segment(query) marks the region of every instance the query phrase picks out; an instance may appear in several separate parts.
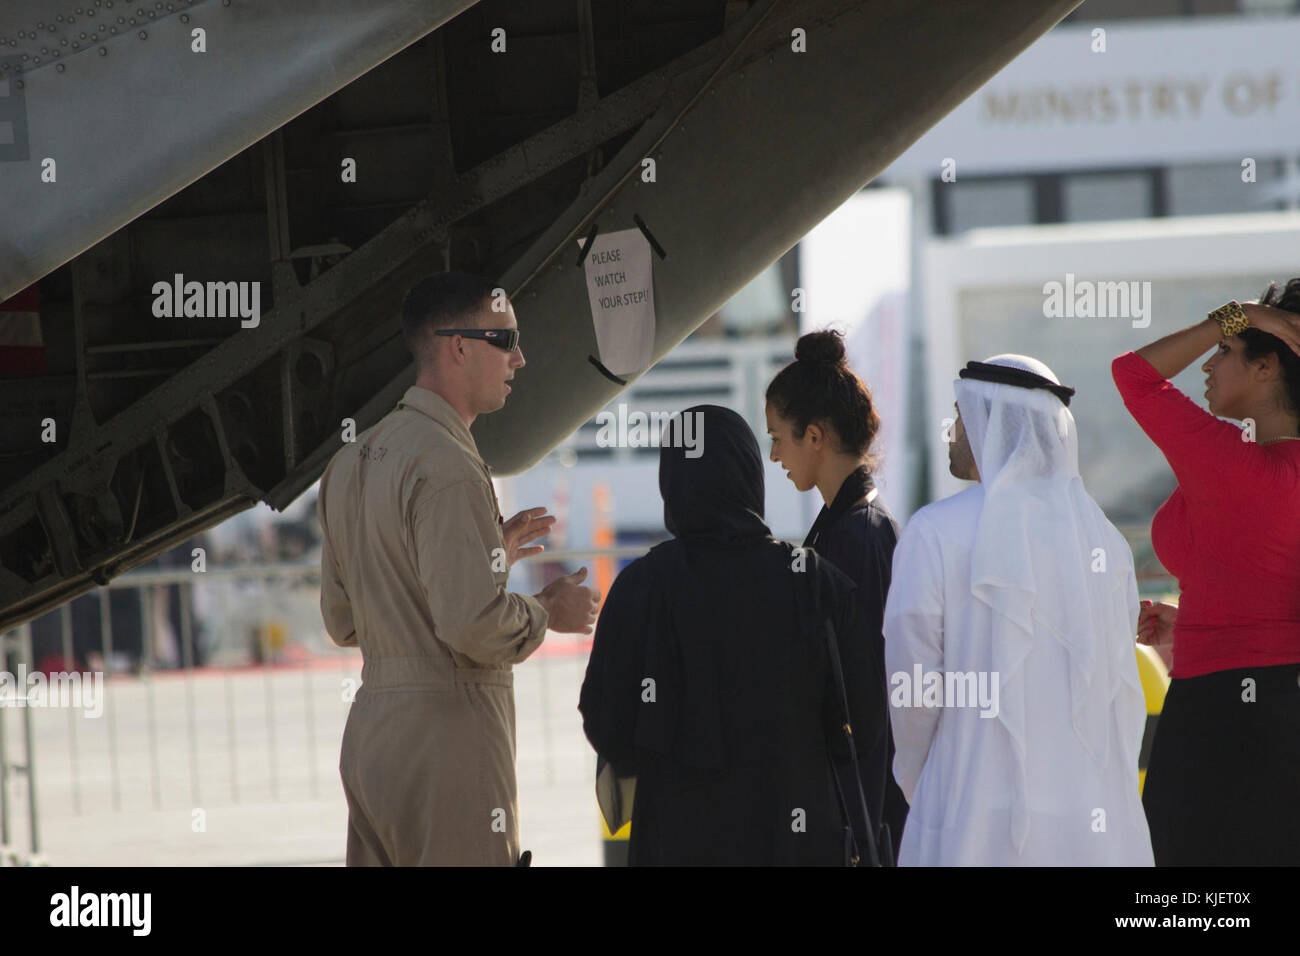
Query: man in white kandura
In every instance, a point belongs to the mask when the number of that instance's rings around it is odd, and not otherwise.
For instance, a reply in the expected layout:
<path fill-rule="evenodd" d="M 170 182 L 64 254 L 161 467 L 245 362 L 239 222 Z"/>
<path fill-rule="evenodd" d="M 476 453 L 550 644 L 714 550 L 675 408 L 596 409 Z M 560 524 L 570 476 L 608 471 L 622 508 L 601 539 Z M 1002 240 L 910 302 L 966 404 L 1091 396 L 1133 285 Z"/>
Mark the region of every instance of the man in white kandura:
<path fill-rule="evenodd" d="M 916 512 L 897 545 L 883 624 L 896 754 L 893 772 L 911 807 L 900 847 L 900 865 L 1153 865 L 1149 834 L 1139 795 L 1138 756 L 1146 713 L 1134 655 L 1138 599 L 1130 547 L 1085 490 L 1079 474 L 1076 425 L 1067 405 L 1072 394 L 1041 361 L 1019 355 L 1000 355 L 964 368 L 955 384 L 958 413 L 949 452 L 951 473 L 978 484 Z M 914 694 L 912 685 L 920 676 L 927 694 Z"/>

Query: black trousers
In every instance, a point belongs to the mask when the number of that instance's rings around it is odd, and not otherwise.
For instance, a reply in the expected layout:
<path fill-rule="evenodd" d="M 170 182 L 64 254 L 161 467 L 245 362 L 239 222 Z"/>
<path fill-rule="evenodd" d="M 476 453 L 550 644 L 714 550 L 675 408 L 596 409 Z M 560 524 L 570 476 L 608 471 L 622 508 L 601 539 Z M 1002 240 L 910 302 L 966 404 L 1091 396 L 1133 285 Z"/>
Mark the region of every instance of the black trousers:
<path fill-rule="evenodd" d="M 1143 796 L 1157 866 L 1210 865 L 1300 865 L 1300 663 L 1274 666 L 1235 669 L 1171 681 L 1152 747 Z"/>

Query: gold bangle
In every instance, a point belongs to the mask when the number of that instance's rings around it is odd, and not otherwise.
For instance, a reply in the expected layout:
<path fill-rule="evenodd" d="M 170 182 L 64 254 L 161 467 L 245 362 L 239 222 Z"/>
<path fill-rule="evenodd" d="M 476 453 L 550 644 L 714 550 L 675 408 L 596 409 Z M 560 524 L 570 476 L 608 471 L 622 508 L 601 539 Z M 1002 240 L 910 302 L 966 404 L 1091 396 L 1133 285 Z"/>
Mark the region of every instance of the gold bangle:
<path fill-rule="evenodd" d="M 1231 300 L 1229 303 L 1209 313 L 1207 317 L 1217 322 L 1224 338 L 1229 338 L 1238 334 L 1251 326 L 1248 319 L 1240 304 L 1235 300 Z"/>

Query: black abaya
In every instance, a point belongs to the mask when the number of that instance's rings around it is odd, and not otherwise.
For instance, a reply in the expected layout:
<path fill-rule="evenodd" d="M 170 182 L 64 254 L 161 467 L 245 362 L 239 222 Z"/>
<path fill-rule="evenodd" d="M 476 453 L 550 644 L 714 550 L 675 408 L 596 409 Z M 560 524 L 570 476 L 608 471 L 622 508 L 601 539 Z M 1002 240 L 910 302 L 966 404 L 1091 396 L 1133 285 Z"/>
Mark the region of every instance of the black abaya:
<path fill-rule="evenodd" d="M 828 750 L 842 749 L 839 693 L 832 682 L 828 652 L 817 623 L 828 616 L 839 634 L 856 634 L 862 626 L 849 580 L 812 552 L 802 553 L 772 539 L 763 521 L 762 467 L 757 445 L 744 421 L 728 410 L 705 405 L 703 427 L 704 453 L 694 460 L 672 447 L 661 449 L 660 485 L 668 528 L 677 536 L 625 568 L 614 583 L 600 616 L 579 706 L 589 741 L 620 775 L 637 777 L 629 851 L 630 864 L 842 864 L 843 820 L 830 773 Z M 865 755 L 882 745 L 886 720 L 883 676 L 865 641 L 843 641 L 841 650 L 858 752 Z M 879 792 L 868 799 L 879 813 Z"/>

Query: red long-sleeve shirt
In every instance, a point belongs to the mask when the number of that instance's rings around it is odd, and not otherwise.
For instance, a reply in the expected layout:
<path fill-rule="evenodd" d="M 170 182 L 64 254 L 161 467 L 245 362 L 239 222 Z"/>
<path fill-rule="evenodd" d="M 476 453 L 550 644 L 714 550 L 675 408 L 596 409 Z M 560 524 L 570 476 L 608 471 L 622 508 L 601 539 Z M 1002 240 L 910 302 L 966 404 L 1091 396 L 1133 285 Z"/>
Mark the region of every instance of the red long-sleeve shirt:
<path fill-rule="evenodd" d="M 1152 523 L 1152 545 L 1159 560 L 1177 579 L 1182 594 L 1174 631 L 1174 677 L 1187 678 L 1227 669 L 1300 663 L 1300 441 L 1282 441 L 1265 445 L 1243 440 L 1243 430 L 1201 408 L 1133 351 L 1114 359 L 1111 372 L 1126 407 L 1146 434 L 1163 452 L 1179 485 L 1157 512 Z"/>

